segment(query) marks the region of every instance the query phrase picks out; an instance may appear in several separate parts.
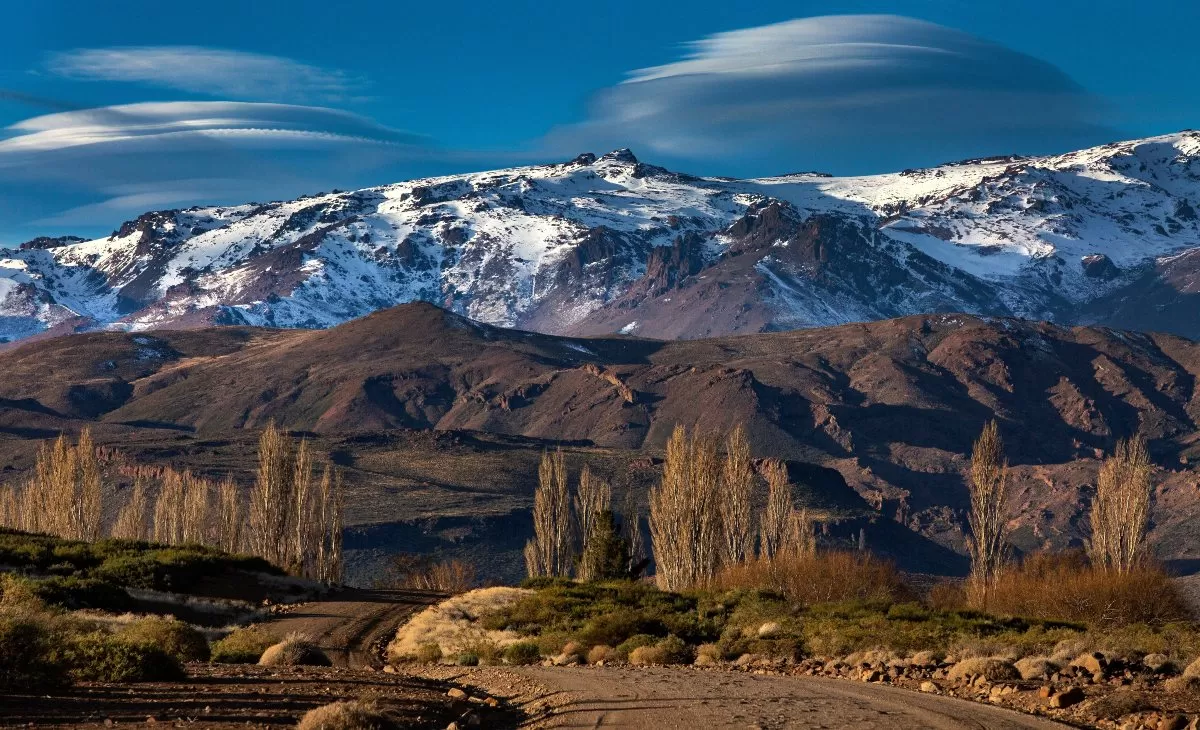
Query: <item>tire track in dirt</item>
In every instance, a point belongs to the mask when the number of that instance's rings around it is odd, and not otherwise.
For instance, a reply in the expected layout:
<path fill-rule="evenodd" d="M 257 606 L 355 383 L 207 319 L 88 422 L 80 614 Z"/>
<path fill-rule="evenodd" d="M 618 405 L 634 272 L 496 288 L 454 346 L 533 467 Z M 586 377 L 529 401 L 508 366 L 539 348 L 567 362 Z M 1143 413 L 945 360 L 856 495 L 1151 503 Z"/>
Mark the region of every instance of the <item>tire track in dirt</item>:
<path fill-rule="evenodd" d="M 327 654 L 335 666 L 357 669 L 380 669 L 383 665 L 383 651 L 396 629 L 414 613 L 447 597 L 443 594 L 411 590 L 381 590 L 347 589 L 321 601 L 301 605 L 271 622 L 271 629 L 282 635 L 298 633 L 308 636 Z"/>

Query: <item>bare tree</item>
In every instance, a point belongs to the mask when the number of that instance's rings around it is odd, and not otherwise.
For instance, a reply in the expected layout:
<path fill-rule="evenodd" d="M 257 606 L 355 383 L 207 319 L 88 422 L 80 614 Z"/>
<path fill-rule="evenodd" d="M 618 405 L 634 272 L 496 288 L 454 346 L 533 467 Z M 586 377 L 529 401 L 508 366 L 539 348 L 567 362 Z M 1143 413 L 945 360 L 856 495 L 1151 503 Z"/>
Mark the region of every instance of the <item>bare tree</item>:
<path fill-rule="evenodd" d="M 678 590 L 704 584 L 716 573 L 721 555 L 722 535 L 719 502 L 720 477 L 721 473 L 715 439 L 695 435 L 689 439 L 686 427 L 677 425 L 668 444 L 662 480 L 650 493 L 650 526 L 656 566 L 656 582 L 663 590 Z"/>
<path fill-rule="evenodd" d="M 163 474 L 154 507 L 154 522 L 153 537 L 155 542 L 172 545 L 182 544 L 184 537 L 184 524 L 186 489 L 183 474 L 168 468 Z"/>
<path fill-rule="evenodd" d="M 119 539 L 136 540 L 149 540 L 152 536 L 152 531 L 150 527 L 150 500 L 147 480 L 139 473 L 135 478 L 129 499 L 121 509 L 112 530 L 112 536 Z"/>
<path fill-rule="evenodd" d="M 579 535 L 581 539 L 578 577 L 585 581 L 597 579 L 599 566 L 587 557 L 597 554 L 595 550 L 589 550 L 589 542 L 595 539 L 607 539 L 608 535 L 600 535 L 597 531 L 598 520 L 607 512 L 611 512 L 612 490 L 609 484 L 593 475 L 589 467 L 585 465 L 581 472 L 574 501 Z"/>
<path fill-rule="evenodd" d="M 539 467 L 539 482 L 535 494 L 533 514 L 534 526 L 534 537 L 526 544 L 525 555 L 527 571 L 530 576 L 569 576 L 574 558 L 571 501 L 564 457 L 560 449 L 553 454 L 544 453 Z"/>
<path fill-rule="evenodd" d="M 628 474 L 625 481 L 622 511 L 622 536 L 628 545 L 629 555 L 629 561 L 626 567 L 626 572 L 630 575 L 635 577 L 643 571 L 646 557 L 644 537 L 641 525 L 641 512 L 632 482 L 628 478 Z"/>
<path fill-rule="evenodd" d="M 321 533 L 321 543 L 318 549 L 318 579 L 327 584 L 340 584 L 343 579 L 344 568 L 343 553 L 344 508 L 343 493 L 343 482 L 341 473 L 335 470 L 327 462 L 323 472 L 320 488 L 321 522 L 323 529 Z"/>
<path fill-rule="evenodd" d="M 44 443 L 39 449 L 34 476 L 26 486 L 20 499 L 22 506 L 20 521 L 31 531 L 44 532 L 68 539 L 93 540 L 99 537 L 102 526 L 103 503 L 102 496 L 103 487 L 99 462 L 89 429 L 83 429 L 77 445 L 71 445 L 63 435 L 50 444 Z"/>
<path fill-rule="evenodd" d="M 787 527 L 778 554 L 786 554 L 804 557 L 813 557 L 816 553 L 816 537 L 813 524 L 807 509 L 792 509 L 787 520 Z"/>
<path fill-rule="evenodd" d="M 786 465 L 778 459 L 768 459 L 763 467 L 768 487 L 767 501 L 760 523 L 760 550 L 762 557 L 770 559 L 782 551 L 791 526 L 791 516 L 794 509 L 792 490 Z"/>
<path fill-rule="evenodd" d="M 989 593 L 1006 562 L 1008 531 L 1007 487 L 1008 483 L 1008 464 L 1003 455 L 1003 448 L 996 421 L 992 420 L 984 428 L 973 449 L 972 455 L 970 492 L 971 510 L 969 517 L 971 569 L 970 591 L 975 594 L 974 603 L 986 608 Z"/>
<path fill-rule="evenodd" d="M 727 440 L 725 461 L 722 476 L 722 484 L 719 496 L 720 515 L 723 531 L 723 562 L 730 565 L 741 563 L 754 555 L 754 541 L 752 504 L 753 498 L 753 476 L 750 445 L 743 427 L 739 424 L 732 432 Z"/>
<path fill-rule="evenodd" d="M 293 481 L 290 441 L 271 421 L 265 428 L 259 440 L 259 464 L 257 478 L 250 497 L 249 518 L 249 546 L 251 552 L 277 565 L 285 566 L 289 557 L 288 542 L 289 513 L 292 502 L 291 488 Z"/>
<path fill-rule="evenodd" d="M 307 439 L 301 439 L 292 461 L 291 511 L 288 518 L 290 537 L 286 566 L 296 575 L 311 577 L 313 572 L 312 558 L 316 555 L 309 548 L 315 548 L 318 539 L 314 531 L 319 528 L 314 518 L 314 497 L 317 493 L 312 482 L 313 478 L 313 467 Z"/>
<path fill-rule="evenodd" d="M 1118 442 L 1112 456 L 1106 459 L 1099 472 L 1096 493 L 1091 510 L 1091 523 L 1092 537 L 1089 544 L 1089 553 L 1094 564 L 1123 574 L 1131 570 L 1143 559 L 1152 485 L 1151 480 L 1152 469 L 1145 441 L 1140 435 L 1130 440 Z"/>
<path fill-rule="evenodd" d="M 232 553 L 243 550 L 243 525 L 246 515 L 240 492 L 236 483 L 231 478 L 227 478 L 217 487 L 216 508 L 217 513 L 215 537 L 216 545 L 221 550 Z"/>
<path fill-rule="evenodd" d="M 75 478 L 77 486 L 75 491 L 77 503 L 75 532 L 79 540 L 96 541 L 101 536 L 103 512 L 102 493 L 103 487 L 100 467 L 90 429 L 84 428 L 81 433 L 75 449 L 76 453 L 77 474 Z"/>

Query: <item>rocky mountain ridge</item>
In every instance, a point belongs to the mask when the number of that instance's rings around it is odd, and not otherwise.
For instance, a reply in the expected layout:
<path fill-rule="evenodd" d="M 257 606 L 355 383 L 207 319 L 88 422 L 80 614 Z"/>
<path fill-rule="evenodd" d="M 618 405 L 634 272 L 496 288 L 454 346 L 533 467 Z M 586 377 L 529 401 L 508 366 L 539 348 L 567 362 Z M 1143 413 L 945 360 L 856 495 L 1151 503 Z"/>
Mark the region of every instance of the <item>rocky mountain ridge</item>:
<path fill-rule="evenodd" d="M 809 173 L 751 180 L 693 177 L 640 162 L 628 149 L 554 164 L 425 179 L 350 192 L 330 192 L 293 201 L 149 212 L 99 240 L 39 238 L 14 250 L 0 250 L 0 340 L 97 329 L 141 330 L 227 324 L 323 328 L 402 302 L 425 300 L 485 323 L 557 334 L 633 333 L 650 337 L 687 338 L 832 325 L 929 312 L 964 312 L 1200 335 L 1200 133 L 1190 131 L 1052 156 L 976 160 L 892 174 L 841 178 Z"/>

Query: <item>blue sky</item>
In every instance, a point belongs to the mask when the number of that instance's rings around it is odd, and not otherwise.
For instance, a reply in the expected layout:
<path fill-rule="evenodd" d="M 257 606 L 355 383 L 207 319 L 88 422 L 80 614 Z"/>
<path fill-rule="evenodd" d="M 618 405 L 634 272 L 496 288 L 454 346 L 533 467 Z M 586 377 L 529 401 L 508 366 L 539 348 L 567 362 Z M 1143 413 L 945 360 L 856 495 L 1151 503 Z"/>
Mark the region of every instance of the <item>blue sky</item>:
<path fill-rule="evenodd" d="M 659 2 L 354 3 L 304 2 L 63 2 L 7 3 L 5 40 L 0 55 L 0 245 L 42 234 L 101 234 L 146 209 L 288 197 L 427 175 L 547 160 L 629 145 L 642 159 L 699 174 L 757 175 L 815 169 L 840 174 L 879 172 L 992 154 L 1047 152 L 1200 126 L 1200 53 L 1194 40 L 1200 5 L 1176 0 L 1015 2 Z"/>

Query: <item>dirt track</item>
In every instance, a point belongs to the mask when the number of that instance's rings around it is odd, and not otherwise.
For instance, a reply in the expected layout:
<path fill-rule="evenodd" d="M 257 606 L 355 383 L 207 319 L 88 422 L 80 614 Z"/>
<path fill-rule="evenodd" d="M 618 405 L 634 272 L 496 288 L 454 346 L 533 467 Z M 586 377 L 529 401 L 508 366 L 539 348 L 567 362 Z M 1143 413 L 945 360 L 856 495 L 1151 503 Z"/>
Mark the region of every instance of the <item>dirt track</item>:
<path fill-rule="evenodd" d="M 417 591 L 351 589 L 335 595 L 332 600 L 303 604 L 272 622 L 272 627 L 280 636 L 295 632 L 309 636 L 324 650 L 336 666 L 354 669 L 370 668 L 377 669 L 382 666 L 382 647 L 395 633 L 396 629 L 415 612 L 444 598 L 441 594 Z"/>
<path fill-rule="evenodd" d="M 380 665 L 379 648 L 409 614 L 438 599 L 435 594 L 395 591 L 353 591 L 338 595 L 334 600 L 303 605 L 274 622 L 278 632 L 304 632 L 317 640 L 338 666 L 331 668 L 278 668 L 192 664 L 185 682 L 122 684 L 88 683 L 51 695 L 0 696 L 0 725 L 23 724 L 105 727 L 108 722 L 141 727 L 173 720 L 205 727 L 289 726 L 311 707 L 368 693 L 382 700 L 409 726 L 438 728 L 472 710 L 486 710 L 481 705 L 447 700 L 445 680 L 466 687 L 477 698 L 484 694 L 504 699 L 530 714 L 523 728 L 607 727 L 704 730 L 708 728 L 985 728 L 1003 730 L 1064 728 L 1057 723 L 981 704 L 878 685 L 818 678 L 771 676 L 686 668 L 548 667 L 412 668 L 415 676 L 369 671 Z M 515 716 L 498 709 L 486 722 L 490 726 L 512 726 Z"/>
<path fill-rule="evenodd" d="M 649 730 L 727 728 L 853 728 L 957 730 L 963 727 L 996 730 L 1046 730 L 1068 727 L 1051 721 L 986 705 L 879 685 L 820 678 L 771 676 L 684 668 L 482 668 L 430 674 L 475 687 L 524 707 L 533 717 L 524 727 L 537 728 L 586 728 L 617 727 Z"/>

